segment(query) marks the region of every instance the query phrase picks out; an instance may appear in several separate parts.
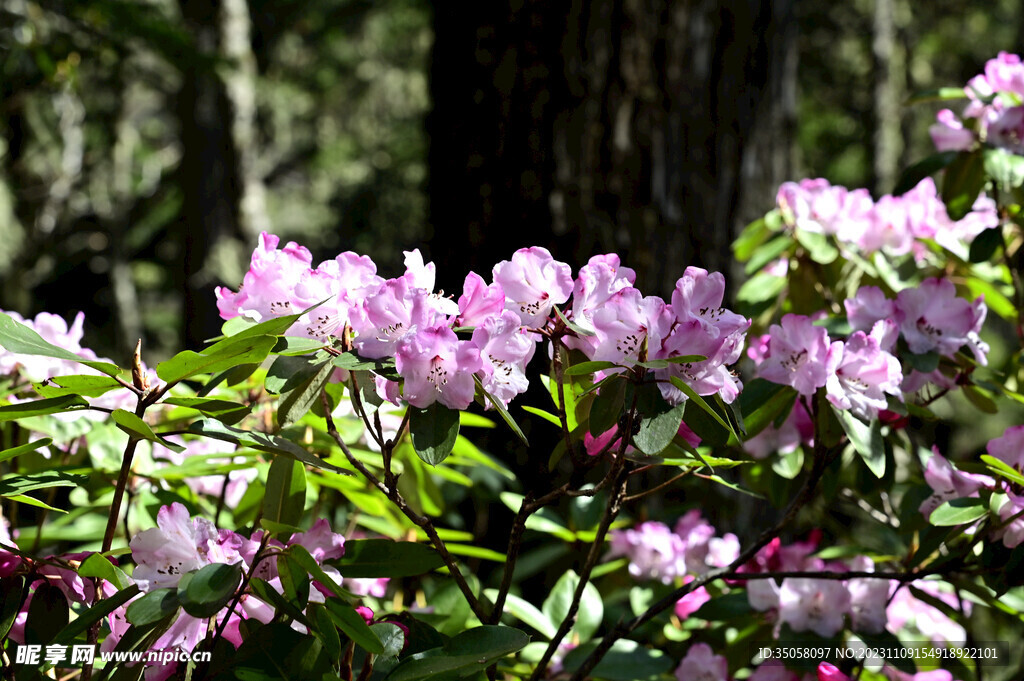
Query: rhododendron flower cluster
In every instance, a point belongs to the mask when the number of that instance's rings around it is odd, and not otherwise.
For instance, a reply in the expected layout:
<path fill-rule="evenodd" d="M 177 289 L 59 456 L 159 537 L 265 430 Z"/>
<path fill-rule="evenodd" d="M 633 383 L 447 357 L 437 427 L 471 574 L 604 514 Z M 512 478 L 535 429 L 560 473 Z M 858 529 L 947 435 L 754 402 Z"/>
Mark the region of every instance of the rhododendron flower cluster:
<path fill-rule="evenodd" d="M 950 109 L 943 109 L 937 115 L 938 123 L 930 128 L 931 139 L 938 151 L 956 151 L 969 150 L 979 142 L 1006 149 L 1016 154 L 1024 153 L 1024 66 L 1018 55 L 1001 51 L 997 57 L 988 61 L 982 73 L 969 80 L 964 92 L 970 101 L 959 118 Z"/>
<path fill-rule="evenodd" d="M 541 336 L 560 326 L 554 307 L 563 305 L 572 330 L 565 331 L 564 343 L 591 358 L 630 366 L 640 361 L 690 356 L 695 360 L 655 370 L 663 396 L 673 405 L 685 401 L 686 395 L 668 380 L 673 377 L 683 380 L 700 395 L 720 394 L 727 403 L 735 399 L 742 384 L 727 366 L 739 360 L 749 320 L 722 307 L 725 287 L 723 276 L 690 266 L 676 284 L 670 304 L 656 297 L 645 297 L 632 285 L 636 275 L 613 254 L 592 257 L 573 280 L 571 268 L 540 247 L 524 248 L 493 267 L 491 284 L 471 271 L 457 303 L 434 292 L 434 264 L 424 262 L 418 251 L 406 252 L 406 272 L 400 277 L 384 280 L 376 274 L 376 266 L 366 257 L 347 252 L 314 268 L 309 250 L 292 242 L 278 250 L 279 238 L 263 233 L 239 292 L 218 288 L 218 307 L 225 320 L 241 315 L 256 321 L 298 312 L 317 305 L 296 322 L 289 333 L 327 341 L 350 329 L 355 353 L 371 359 L 393 358 L 402 383 L 378 379 L 378 390 L 385 399 L 424 408 L 438 402 L 452 409 L 464 409 L 474 400 L 478 379 L 484 390 L 503 405 L 528 388 L 525 369 Z M 472 328 L 470 339 L 458 335 Z"/>
<path fill-rule="evenodd" d="M 240 564 L 244 571 L 264 579 L 280 593 L 283 589 L 274 558 L 275 552 L 295 544 L 302 545 L 318 563 L 344 555 L 344 537 L 332 531 L 326 520 L 320 518 L 308 531 L 294 534 L 285 545 L 273 539 L 265 543 L 269 549 L 256 557 L 264 540 L 263 531 L 257 531 L 247 538 L 233 531 L 218 529 L 207 518 L 191 517 L 183 505 L 175 503 L 161 508 L 157 515 L 157 527 L 140 532 L 130 542 L 132 560 L 137 564 L 132 579 L 144 594 L 157 589 L 177 587 L 183 574 L 213 564 Z M 206 620 L 181 612 L 172 626 L 151 646 L 151 650 L 192 650 L 206 636 L 208 627 Z M 240 620 L 252 618 L 264 623 L 272 621 L 275 611 L 274 606 L 263 602 L 248 594 L 243 594 L 236 609 L 229 614 L 227 608 L 213 618 L 219 624 L 227 617 L 223 636 L 237 647 L 242 641 L 238 626 Z M 111 634 L 104 642 L 104 650 L 113 650 L 129 625 L 124 615 L 130 602 L 113 612 L 109 618 Z M 158 681 L 169 677 L 176 671 L 173 664 L 146 669 L 146 681 Z M 314 581 L 308 601 L 322 603 L 329 592 L 326 586 Z M 382 593 L 376 579 L 356 585 L 360 591 Z M 322 565 L 323 570 L 338 584 L 342 583 L 340 572 L 328 565 Z"/>
<path fill-rule="evenodd" d="M 887 404 L 887 395 L 901 396 L 902 370 L 898 360 L 887 351 L 893 346 L 892 322 L 881 320 L 872 328 L 870 335 L 857 330 L 845 341 L 831 340 L 825 328 L 814 324 L 811 318 L 803 315 L 786 314 L 780 324 L 771 326 L 762 360 L 758 367 L 758 376 L 774 382 L 792 386 L 804 397 L 810 397 L 820 388 L 826 388 L 828 399 L 838 409 L 849 410 L 863 419 L 873 419 Z"/>
<path fill-rule="evenodd" d="M 678 520 L 673 530 L 663 523 L 652 521 L 641 523 L 636 528 L 610 531 L 610 546 L 609 557 L 624 556 L 629 559 L 629 573 L 640 579 L 657 579 L 667 584 L 687 574 L 702 574 L 712 567 L 723 567 L 732 562 L 739 554 L 739 543 L 737 537 L 730 533 L 717 537 L 714 527 L 702 518 L 699 510 L 692 510 Z"/>
<path fill-rule="evenodd" d="M 977 199 L 971 212 L 958 222 L 950 218 L 931 178 L 925 178 L 913 189 L 900 196 L 885 195 L 876 202 L 865 189 L 850 190 L 819 178 L 785 183 L 778 190 L 777 203 L 786 222 L 798 230 L 832 236 L 840 243 L 866 254 L 882 251 L 890 255 L 899 256 L 913 253 L 920 258 L 926 253 L 926 247 L 918 240 L 927 239 L 935 241 L 954 252 L 963 252 L 963 244 L 969 243 L 984 230 L 998 224 L 995 202 L 983 195 Z"/>

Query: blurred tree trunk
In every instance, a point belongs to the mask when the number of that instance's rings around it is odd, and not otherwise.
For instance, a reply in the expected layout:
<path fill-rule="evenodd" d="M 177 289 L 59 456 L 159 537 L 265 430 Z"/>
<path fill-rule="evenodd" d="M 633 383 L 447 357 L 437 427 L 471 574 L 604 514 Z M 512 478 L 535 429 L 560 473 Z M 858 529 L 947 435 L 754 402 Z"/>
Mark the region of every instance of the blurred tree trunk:
<path fill-rule="evenodd" d="M 903 101 L 906 96 L 906 52 L 898 37 L 900 16 L 908 13 L 900 0 L 875 0 L 872 49 L 874 60 L 875 84 L 874 100 L 875 128 L 873 139 L 873 168 L 875 196 L 893 191 L 903 159 L 904 143 L 903 125 L 904 111 Z"/>
<path fill-rule="evenodd" d="M 223 258 L 239 251 L 235 245 L 249 232 L 265 228 L 262 185 L 256 176 L 252 144 L 253 107 L 255 68 L 250 45 L 247 8 L 233 0 L 179 0 L 183 19 L 205 66 L 184 69 L 182 86 L 178 99 L 182 156 L 179 172 L 183 195 L 182 216 L 179 226 L 184 265 L 178 285 L 183 292 L 183 341 L 186 347 L 195 348 L 204 340 L 219 334 L 221 322 L 212 292 L 219 270 L 224 270 Z M 226 83 L 212 66 L 217 56 L 230 58 L 233 70 Z"/>
<path fill-rule="evenodd" d="M 795 39 L 791 17 L 792 1 L 742 0 L 574 0 L 570 3 L 527 1 L 444 4 L 435 7 L 435 44 L 431 75 L 434 108 L 429 120 L 432 257 L 439 262 L 442 285 L 457 291 L 468 268 L 487 275 L 493 265 L 523 246 L 542 245 L 578 265 L 597 252 L 618 251 L 640 274 L 638 284 L 647 292 L 667 293 L 688 264 L 728 271 L 730 264 L 729 245 L 737 226 L 770 208 L 776 184 L 788 178 L 795 113 Z"/>

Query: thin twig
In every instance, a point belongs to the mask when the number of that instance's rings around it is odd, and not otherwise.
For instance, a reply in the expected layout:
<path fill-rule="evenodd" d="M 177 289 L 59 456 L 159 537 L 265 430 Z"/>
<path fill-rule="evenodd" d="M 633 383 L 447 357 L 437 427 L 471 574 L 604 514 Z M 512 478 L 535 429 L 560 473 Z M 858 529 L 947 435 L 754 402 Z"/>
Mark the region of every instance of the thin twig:
<path fill-rule="evenodd" d="M 440 555 L 460 590 L 463 594 L 477 618 L 481 621 L 488 621 L 488 614 L 482 603 L 476 596 L 459 570 L 457 564 L 435 529 L 431 520 L 413 510 L 399 492 L 396 484 L 386 484 L 378 478 L 360 461 L 356 458 L 341 437 L 331 415 L 325 392 L 320 394 L 323 401 L 328 434 L 333 438 L 352 466 L 368 481 L 380 491 L 411 521 L 425 532 Z"/>

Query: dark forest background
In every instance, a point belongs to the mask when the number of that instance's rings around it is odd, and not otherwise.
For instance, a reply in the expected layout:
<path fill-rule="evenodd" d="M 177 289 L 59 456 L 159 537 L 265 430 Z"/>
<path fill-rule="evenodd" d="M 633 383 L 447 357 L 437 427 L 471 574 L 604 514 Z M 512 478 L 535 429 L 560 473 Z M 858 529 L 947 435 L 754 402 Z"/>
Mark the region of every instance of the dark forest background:
<path fill-rule="evenodd" d="M 152 361 L 219 333 L 213 290 L 220 283 L 237 289 L 260 230 L 310 246 L 318 262 L 349 249 L 370 254 L 387 277 L 401 271 L 401 251 L 419 247 L 438 263 L 440 286 L 457 292 L 469 268 L 484 274 L 519 247 L 542 244 L 576 267 L 594 253 L 617 251 L 636 269 L 644 292 L 665 294 L 690 263 L 731 273 L 728 244 L 740 227 L 771 208 L 778 183 L 810 175 L 888 193 L 901 167 L 930 153 L 927 132 L 938 104 L 903 106 L 912 92 L 962 84 L 998 52 L 1022 45 L 1024 1 L 1004 0 L 967 7 L 955 1 L 863 0 L 834 4 L 805 0 L 605 0 L 446 2 L 395 0 L 2 0 L 0 21 L 0 308 L 26 314 L 87 312 L 86 345 L 122 363 L 140 336 Z"/>

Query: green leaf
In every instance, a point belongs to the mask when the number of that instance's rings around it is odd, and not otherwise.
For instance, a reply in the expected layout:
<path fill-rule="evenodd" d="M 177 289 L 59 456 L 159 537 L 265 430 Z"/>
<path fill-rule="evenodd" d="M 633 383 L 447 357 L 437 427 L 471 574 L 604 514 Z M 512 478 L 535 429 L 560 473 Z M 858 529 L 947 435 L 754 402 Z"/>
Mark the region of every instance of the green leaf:
<path fill-rule="evenodd" d="M 231 600 L 242 580 L 242 571 L 240 563 L 232 564 L 214 563 L 183 575 L 177 587 L 177 598 L 184 611 L 197 618 L 209 618 L 217 614 Z"/>
<path fill-rule="evenodd" d="M 271 464 L 267 478 L 263 518 L 275 522 L 290 525 L 297 525 L 301 520 L 305 504 L 306 488 L 306 476 L 305 467 L 301 462 L 283 457 L 276 457 Z"/>
<path fill-rule="evenodd" d="M 933 175 L 946 167 L 955 160 L 958 152 L 952 151 L 935 153 L 911 165 L 903 171 L 892 192 L 894 196 L 900 196 L 915 187 L 925 178 Z"/>
<path fill-rule="evenodd" d="M 351 472 L 326 462 L 311 454 L 298 445 L 287 439 L 263 433 L 238 429 L 212 419 L 202 419 L 193 423 L 189 428 L 191 432 L 246 447 L 275 454 L 283 454 L 313 467 L 332 471 L 342 475 L 352 475 Z"/>
<path fill-rule="evenodd" d="M 642 414 L 639 428 L 633 438 L 634 443 L 640 451 L 651 456 L 659 454 L 672 442 L 679 430 L 682 421 L 686 403 L 672 406 L 662 401 L 659 411 L 651 414 Z"/>
<path fill-rule="evenodd" d="M 369 652 L 375 654 L 384 653 L 384 646 L 367 624 L 361 615 L 349 604 L 333 597 L 326 599 L 325 606 L 330 617 L 340 630 L 351 640 Z"/>
<path fill-rule="evenodd" d="M 709 415 L 720 425 L 729 431 L 734 438 L 740 440 L 731 423 L 720 414 L 712 407 L 687 384 L 675 375 L 670 378 L 671 383 L 685 394 L 691 402 L 695 403 L 698 407 Z"/>
<path fill-rule="evenodd" d="M 265 390 L 272 394 L 281 394 L 289 392 L 295 389 L 312 377 L 316 375 L 319 370 L 319 366 L 311 362 L 308 357 L 297 357 L 283 356 L 275 359 L 268 370 L 264 383 Z"/>
<path fill-rule="evenodd" d="M 175 588 L 162 588 L 151 591 L 129 605 L 126 610 L 125 617 L 131 624 L 141 627 L 160 621 L 176 612 L 179 604 Z"/>
<path fill-rule="evenodd" d="M 103 579 L 111 583 L 120 590 L 126 589 L 135 584 L 122 570 L 101 554 L 95 553 L 86 558 L 80 565 L 77 572 L 82 577 L 93 577 Z"/>
<path fill-rule="evenodd" d="M 55 507 L 33 497 L 25 495 L 14 495 L 12 496 L 3 497 L 15 502 L 25 504 L 64 514 L 68 514 L 68 511 L 61 508 Z"/>
<path fill-rule="evenodd" d="M 530 406 L 523 406 L 522 409 L 527 412 L 533 414 L 542 418 L 546 421 L 559 428 L 561 427 L 561 422 L 557 416 L 545 410 Z"/>
<path fill-rule="evenodd" d="M 995 181 L 1003 191 L 1009 192 L 1024 184 L 1024 157 L 1019 156 L 1004 149 L 989 148 L 984 150 L 984 169 L 987 175 Z"/>
<path fill-rule="evenodd" d="M 934 371 L 938 368 L 940 360 L 939 354 L 933 350 L 922 354 L 906 353 L 901 357 L 911 368 L 923 373 L 929 373 Z"/>
<path fill-rule="evenodd" d="M 0 640 L 5 640 L 21 609 L 25 593 L 25 575 L 13 575 L 0 579 L 0 617 Z"/>
<path fill-rule="evenodd" d="M 286 553 L 278 553 L 277 562 L 278 572 L 285 598 L 299 609 L 305 609 L 309 601 L 310 589 L 310 582 L 307 571 Z"/>
<path fill-rule="evenodd" d="M 837 419 L 846 433 L 850 442 L 861 457 L 868 468 L 877 478 L 881 478 L 885 473 L 886 461 L 884 442 L 881 432 L 881 423 L 875 419 L 870 425 L 865 424 L 854 416 L 849 411 L 836 409 L 834 412 Z"/>
<path fill-rule="evenodd" d="M 329 615 L 324 605 L 317 603 L 310 603 L 306 608 L 307 615 L 314 625 L 314 629 L 328 656 L 333 661 L 337 661 L 342 653 L 341 642 L 337 627 Z"/>
<path fill-rule="evenodd" d="M 175 383 L 198 374 L 219 372 L 246 364 L 257 364 L 263 361 L 277 342 L 276 337 L 263 335 L 253 337 L 229 338 L 209 347 L 202 353 L 184 351 L 157 365 L 157 375 L 167 383 Z"/>
<path fill-rule="evenodd" d="M 998 412 L 998 407 L 988 394 L 974 384 L 964 384 L 961 388 L 962 393 L 967 400 L 976 408 L 980 411 L 987 414 L 994 414 Z"/>
<path fill-rule="evenodd" d="M 553 638 L 557 632 L 557 623 L 553 622 L 546 614 L 527 601 L 513 594 L 507 594 L 506 599 L 505 611 L 539 632 L 549 640 Z M 487 589 L 484 594 L 493 601 L 497 595 L 497 589 Z"/>
<path fill-rule="evenodd" d="M 1024 486 L 1024 475 L 998 458 L 988 455 L 982 455 L 980 458 L 988 467 L 993 472 L 1007 480 L 1016 484 Z"/>
<path fill-rule="evenodd" d="M 773 471 L 785 479 L 792 480 L 801 472 L 804 462 L 804 454 L 802 448 L 798 447 L 791 452 L 784 454 L 781 453 L 772 460 L 771 466 Z"/>
<path fill-rule="evenodd" d="M 909 97 L 903 105 L 906 106 L 923 103 L 944 101 L 965 100 L 967 96 L 963 88 L 951 87 L 942 87 L 938 88 L 916 92 Z M 956 152 L 943 152 L 954 154 Z"/>
<path fill-rule="evenodd" d="M 500 659 L 525 647 L 530 639 L 525 633 L 511 627 L 486 625 L 465 631 L 454 637 L 443 646 L 410 656 L 391 671 L 384 681 L 417 681 L 434 677 L 461 678 L 483 670 Z"/>
<path fill-rule="evenodd" d="M 374 624 L 370 625 L 370 629 L 380 641 L 384 650 L 380 655 L 383 658 L 396 658 L 402 652 L 405 645 L 405 633 L 398 625 L 391 622 L 379 622 Z"/>
<path fill-rule="evenodd" d="M 135 439 L 143 439 L 157 443 L 167 448 L 177 452 L 182 452 L 185 448 L 182 446 L 164 439 L 156 435 L 152 428 L 136 415 L 123 409 L 116 409 L 111 415 L 111 419 L 124 431 L 130 436 Z"/>
<path fill-rule="evenodd" d="M 815 262 L 823 265 L 827 265 L 835 261 L 839 256 L 839 251 L 829 240 L 827 236 L 821 233 L 813 232 L 800 229 L 795 231 L 795 238 L 807 252 L 811 259 Z"/>
<path fill-rule="evenodd" d="M 414 449 L 421 460 L 431 465 L 437 465 L 450 455 L 454 447 L 459 431 L 459 412 L 448 408 L 438 402 L 436 402 L 425 408 L 409 407 L 410 413 L 409 428 Z"/>
<path fill-rule="evenodd" d="M 23 454 L 35 451 L 40 448 L 50 445 L 53 441 L 52 438 L 45 438 L 0 451 L 0 462 L 7 461 Z"/>
<path fill-rule="evenodd" d="M 371 371 L 379 375 L 387 377 L 396 373 L 394 359 L 392 358 L 371 359 L 363 358 L 352 352 L 345 352 L 333 358 L 332 362 L 335 367 L 352 371 Z"/>
<path fill-rule="evenodd" d="M 89 407 L 88 402 L 78 395 L 65 395 L 63 396 L 23 402 L 0 407 L 0 422 L 3 422 L 25 418 L 78 410 Z"/>
<path fill-rule="evenodd" d="M 252 407 L 235 402 L 222 399 L 197 397 L 174 397 L 164 400 L 165 404 L 190 408 L 228 425 L 234 425 L 250 413 Z"/>
<path fill-rule="evenodd" d="M 486 399 L 489 401 L 505 422 L 525 446 L 529 446 L 528 440 L 518 424 L 512 417 L 505 406 L 498 400 L 484 390 L 480 378 L 474 375 L 477 390 L 485 395 Z"/>
<path fill-rule="evenodd" d="M 340 596 L 344 595 L 343 589 L 334 580 L 331 576 L 326 573 L 315 559 L 311 555 L 305 547 L 300 544 L 293 544 L 286 549 L 286 553 L 290 556 L 295 563 L 302 568 L 316 580 L 332 591 L 335 595 Z M 347 550 L 350 542 L 345 544 Z"/>
<path fill-rule="evenodd" d="M 701 355 L 680 355 L 667 358 L 649 360 L 642 362 L 637 362 L 636 365 L 645 368 L 655 370 L 667 368 L 674 364 L 689 364 L 704 361 L 708 357 Z"/>
<path fill-rule="evenodd" d="M 279 614 L 284 614 L 301 623 L 308 626 L 310 625 L 308 618 L 287 599 L 266 581 L 260 578 L 252 578 L 249 583 L 249 588 L 256 597 L 266 603 L 274 606 Z"/>
<path fill-rule="evenodd" d="M 617 425 L 624 410 L 626 387 L 626 380 L 617 380 L 606 385 L 596 397 L 591 405 L 589 421 L 589 430 L 592 435 L 599 436 Z"/>
<path fill-rule="evenodd" d="M 930 524 L 938 526 L 949 526 L 970 523 L 988 514 L 988 507 L 984 500 L 977 498 L 959 498 L 945 502 L 933 511 L 929 519 Z"/>
<path fill-rule="evenodd" d="M 566 327 L 573 331 L 579 336 L 592 337 L 596 335 L 593 331 L 585 329 L 567 318 L 561 310 L 554 306 L 553 309 L 557 317 L 564 323 Z"/>
<path fill-rule="evenodd" d="M 7 314 L 0 312 L 0 345 L 12 353 L 47 357 L 78 362 L 110 376 L 116 376 L 120 375 L 120 369 L 114 364 L 99 361 L 85 360 L 71 352 L 47 342 L 33 330 L 27 326 L 16 321 Z"/>
<path fill-rule="evenodd" d="M 399 577 L 417 576 L 442 567 L 445 563 L 438 553 L 426 545 L 413 542 L 398 542 L 387 539 L 365 539 L 361 540 L 350 540 L 345 543 L 345 553 L 341 558 L 330 562 L 338 567 L 343 576 L 352 578 Z"/>
<path fill-rule="evenodd" d="M 315 338 L 283 336 L 279 338 L 272 351 L 272 354 L 282 356 L 300 356 L 313 354 L 327 345 L 324 341 Z"/>
<path fill-rule="evenodd" d="M 48 644 L 53 641 L 57 634 L 69 624 L 69 608 L 68 601 L 61 590 L 49 582 L 45 581 L 37 586 L 29 606 L 24 631 L 24 644 Z"/>
<path fill-rule="evenodd" d="M 777 297 L 786 287 L 787 279 L 767 272 L 759 272 L 744 282 L 737 293 L 737 301 L 753 304 L 768 301 Z"/>
<path fill-rule="evenodd" d="M 54 642 L 59 643 L 69 644 L 95 624 L 126 603 L 141 592 L 135 583 L 123 587 L 119 587 L 119 591 L 111 596 L 98 600 L 93 606 L 82 612 L 56 635 Z"/>
<path fill-rule="evenodd" d="M 329 361 L 318 366 L 318 371 L 300 385 L 294 389 L 282 394 L 277 413 L 278 425 L 283 428 L 295 423 L 305 415 L 320 398 L 321 392 L 334 373 L 335 368 Z"/>
<path fill-rule="evenodd" d="M 792 387 L 774 383 L 760 378 L 755 378 L 745 384 L 739 396 L 738 400 L 748 438 L 758 434 L 784 413 L 788 413 L 792 409 L 796 399 L 797 393 Z"/>
<path fill-rule="evenodd" d="M 25 475 L 7 475 L 0 482 L 0 496 L 7 497 L 23 494 L 34 490 L 55 487 L 76 487 L 84 485 L 88 480 L 87 476 L 53 470 Z"/>
<path fill-rule="evenodd" d="M 99 397 L 114 389 L 124 389 L 122 385 L 111 376 L 81 375 L 51 377 L 40 383 L 33 384 L 34 389 L 43 397 L 57 397 L 67 395 L 79 395 L 85 397 Z"/>
<path fill-rule="evenodd" d="M 950 218 L 955 221 L 963 219 L 972 209 L 974 203 L 984 186 L 986 179 L 983 156 L 979 151 L 974 152 L 959 152 L 951 164 L 946 167 L 941 194 Z"/>
<path fill-rule="evenodd" d="M 621 368 L 621 366 L 609 361 L 585 361 L 567 368 L 564 372 L 564 376 L 577 376 L 590 375 L 598 371 L 602 371 L 615 368 Z"/>
<path fill-rule="evenodd" d="M 558 580 L 543 604 L 541 609 L 544 616 L 557 627 L 566 619 L 576 589 L 580 580 L 574 571 L 568 570 Z M 581 642 L 589 640 L 599 627 L 603 618 L 603 601 L 595 586 L 588 581 L 582 594 L 572 631 L 576 632 Z"/>
<path fill-rule="evenodd" d="M 969 262 L 976 263 L 986 262 L 991 259 L 998 248 L 1002 246 L 1003 242 L 1002 230 L 1001 226 L 997 226 L 985 230 L 978 234 L 971 243 L 969 254 Z"/>

